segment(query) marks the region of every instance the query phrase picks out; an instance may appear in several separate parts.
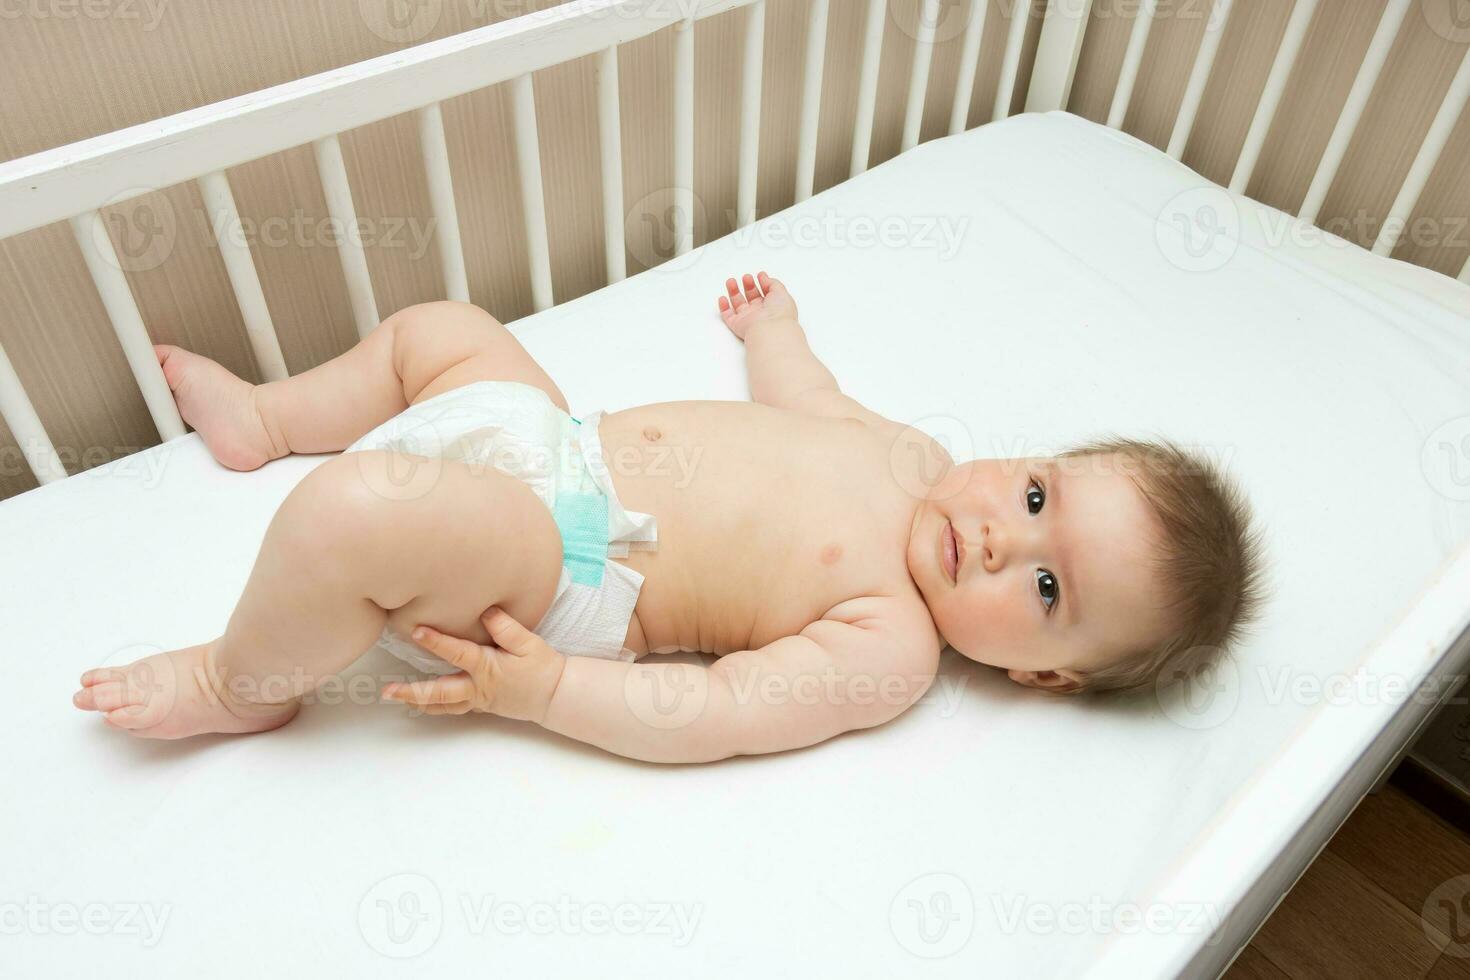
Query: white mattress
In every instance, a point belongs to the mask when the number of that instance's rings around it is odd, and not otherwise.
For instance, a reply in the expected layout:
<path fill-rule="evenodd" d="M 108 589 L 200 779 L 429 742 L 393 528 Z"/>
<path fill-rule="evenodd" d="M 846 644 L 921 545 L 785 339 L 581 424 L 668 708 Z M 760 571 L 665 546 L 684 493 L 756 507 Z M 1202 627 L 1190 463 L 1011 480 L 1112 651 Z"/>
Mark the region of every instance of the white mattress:
<path fill-rule="evenodd" d="M 223 629 L 277 504 L 322 457 L 292 457 L 245 476 L 221 469 L 191 436 L 0 504 L 9 697 L 0 721 L 8 802 L 0 811 L 0 950 L 5 974 L 138 976 L 389 975 L 460 969 L 504 975 L 990 976 L 1165 975 L 1183 968 L 1208 936 L 1188 927 L 1239 902 L 1351 770 L 1395 716 L 1393 697 L 1292 698 L 1289 683 L 1369 669 L 1417 684 L 1467 618 L 1454 597 L 1404 618 L 1468 538 L 1470 511 L 1441 442 L 1464 455 L 1453 420 L 1470 417 L 1470 290 L 1436 274 L 1334 244 L 1269 240 L 1300 225 L 1254 203 L 1232 198 L 1241 230 L 1198 257 L 1181 250 L 1165 204 L 1206 181 L 1141 142 L 1063 114 L 1026 116 L 928 144 L 687 257 L 512 325 L 569 396 L 574 414 L 675 398 L 746 399 L 743 352 L 714 314 L 724 277 L 762 267 L 790 284 L 814 348 L 850 393 L 881 413 L 972 444 L 975 456 L 1047 451 L 1099 433 L 1165 434 L 1216 453 L 1242 478 L 1264 522 L 1276 591 L 1266 622 L 1207 711 L 1147 696 L 1109 705 L 1033 695 L 949 651 L 931 697 L 892 723 L 800 751 L 683 768 L 631 762 L 518 723 L 487 717 L 410 718 L 401 706 L 318 704 L 276 733 L 164 743 L 132 740 L 69 704 L 81 670 L 211 638 Z M 907 243 L 857 241 L 861 217 L 965 221 L 955 255 L 927 246 L 918 220 Z M 1163 902 L 1149 928 L 1106 928 L 1109 908 Z M 107 909 L 103 936 L 70 922 L 94 902 Z M 160 936 L 146 933 L 144 911 L 167 916 Z M 369 657 L 353 673 L 397 667 Z"/>

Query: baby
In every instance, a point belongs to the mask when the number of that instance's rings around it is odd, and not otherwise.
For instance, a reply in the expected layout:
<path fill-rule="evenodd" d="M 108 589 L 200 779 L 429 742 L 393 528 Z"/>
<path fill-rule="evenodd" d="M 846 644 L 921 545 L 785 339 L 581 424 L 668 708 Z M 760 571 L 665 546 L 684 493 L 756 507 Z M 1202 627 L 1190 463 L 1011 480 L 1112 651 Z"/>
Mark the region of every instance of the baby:
<path fill-rule="evenodd" d="M 1236 641 L 1260 604 L 1258 541 L 1240 495 L 1212 465 L 1169 444 L 1124 440 L 1093 443 L 1050 458 L 955 460 L 927 434 L 877 415 L 846 395 L 808 346 L 790 292 L 766 273 L 729 280 L 717 306 L 725 325 L 745 343 L 752 402 L 694 401 L 653 404 L 576 420 L 555 384 L 500 322 L 476 307 L 440 301 L 399 311 L 344 355 L 288 380 L 252 386 L 209 359 L 163 344 L 155 349 L 183 416 L 224 466 L 245 472 L 290 453 L 342 453 L 308 474 L 278 508 L 226 632 L 211 642 L 84 674 L 73 703 L 136 735 L 161 738 L 265 731 L 288 723 L 307 694 L 376 644 L 437 677 L 387 684 L 381 695 L 439 715 L 479 711 L 527 721 L 627 757 L 659 762 L 696 762 L 797 748 L 891 720 L 926 693 L 946 644 L 1024 685 L 1053 693 L 1138 688 L 1195 665 Z M 710 666 L 639 659 L 678 650 L 716 654 Z"/>

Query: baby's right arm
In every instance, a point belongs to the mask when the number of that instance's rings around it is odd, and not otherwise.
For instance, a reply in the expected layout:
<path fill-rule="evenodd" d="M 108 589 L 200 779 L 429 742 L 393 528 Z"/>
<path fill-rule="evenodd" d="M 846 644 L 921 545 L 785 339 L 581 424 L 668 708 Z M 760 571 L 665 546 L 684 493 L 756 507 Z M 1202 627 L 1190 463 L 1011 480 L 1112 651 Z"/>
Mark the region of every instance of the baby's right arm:
<path fill-rule="evenodd" d="M 746 344 L 748 376 L 753 400 L 774 407 L 823 416 L 858 418 L 869 423 L 888 421 L 841 392 L 834 376 L 811 351 L 799 322 L 795 302 L 781 282 L 760 271 L 758 278 L 745 274 L 742 285 L 732 278 L 726 281 L 727 294 L 717 301 L 724 324 Z"/>

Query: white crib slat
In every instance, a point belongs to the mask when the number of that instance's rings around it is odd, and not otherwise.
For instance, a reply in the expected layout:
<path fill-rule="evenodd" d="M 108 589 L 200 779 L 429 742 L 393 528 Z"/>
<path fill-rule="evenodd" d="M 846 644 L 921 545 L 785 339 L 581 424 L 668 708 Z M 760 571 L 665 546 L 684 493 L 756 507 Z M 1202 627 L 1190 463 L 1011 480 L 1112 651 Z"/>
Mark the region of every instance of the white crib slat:
<path fill-rule="evenodd" d="M 1029 112 L 1062 110 L 1066 108 L 1089 22 L 1092 0 L 1059 0 L 1047 4 L 1025 100 L 1025 109 Z"/>
<path fill-rule="evenodd" d="M 756 0 L 746 10 L 746 22 L 742 74 L 741 128 L 740 139 L 736 227 L 742 227 L 755 220 L 759 145 L 760 105 L 763 74 L 763 47 L 765 16 L 765 0 Z"/>
<path fill-rule="evenodd" d="M 441 104 L 433 103 L 418 110 L 419 131 L 432 209 L 435 220 L 436 241 L 439 253 L 446 297 L 452 301 L 470 303 L 469 289 Z"/>
<path fill-rule="evenodd" d="M 819 115 L 829 0 L 812 0 L 809 13 L 805 54 L 796 179 L 795 201 L 800 202 L 810 197 L 813 189 Z"/>
<path fill-rule="evenodd" d="M 47 434 L 4 349 L 0 345 L 0 413 L 22 451 L 39 483 L 43 485 L 63 479 L 67 475 L 52 442 Z"/>
<path fill-rule="evenodd" d="M 163 441 L 184 436 L 185 427 L 154 351 L 143 320 L 100 212 L 91 211 L 70 219 L 73 232 L 152 419 Z"/>
<path fill-rule="evenodd" d="M 1189 140 L 1220 45 L 1228 27 L 1234 0 L 1215 0 L 1199 49 L 1197 53 L 1166 151 L 1169 156 L 1177 160 L 1181 159 Z"/>
<path fill-rule="evenodd" d="M 875 108 L 879 66 L 884 25 L 885 0 L 868 0 L 858 91 L 858 104 L 855 118 L 849 176 L 854 176 L 867 170 Z"/>
<path fill-rule="evenodd" d="M 1390 0 L 1383 14 L 1302 204 L 1298 217 L 1314 224 L 1340 167 L 1408 11 L 1411 0 Z"/>
<path fill-rule="evenodd" d="M 1005 119 L 1009 115 L 1018 75 L 1025 31 L 1030 14 L 1031 0 L 1013 0 L 1010 4 L 1011 14 L 996 96 L 991 120 Z"/>
<path fill-rule="evenodd" d="M 314 148 L 318 169 L 330 217 L 341 233 L 338 250 L 359 335 L 364 338 L 380 323 L 348 177 L 338 135 L 333 135 L 314 142 Z"/>
<path fill-rule="evenodd" d="M 674 152 L 675 204 L 674 255 L 683 255 L 693 248 L 694 229 L 694 19 L 690 17 L 679 22 L 675 27 Z"/>
<path fill-rule="evenodd" d="M 911 68 L 901 140 L 900 153 L 915 147 L 918 143 L 933 51 L 935 29 L 940 10 L 940 0 L 921 0 L 920 17 Z"/>
<path fill-rule="evenodd" d="M 1391 255 L 1458 121 L 1470 99 L 1470 48 L 1465 54 L 1417 155 L 1383 225 L 1372 251 L 1379 255 Z"/>
<path fill-rule="evenodd" d="M 518 167 L 534 309 L 539 312 L 553 305 L 553 295 L 537 124 L 532 76 L 528 72 L 513 79 L 513 113 Z"/>
<path fill-rule="evenodd" d="M 618 282 L 626 277 L 626 256 L 623 195 L 617 45 L 611 45 L 601 51 L 596 71 L 597 78 L 604 231 L 607 279 L 608 283 Z"/>
<path fill-rule="evenodd" d="M 1296 62 L 1319 0 L 1296 0 L 1282 40 L 1228 188 L 1233 192 L 1244 194 L 1259 158 L 1286 87 L 1287 81 Z"/>
<path fill-rule="evenodd" d="M 961 132 L 966 128 L 978 66 L 983 37 L 983 30 L 988 8 L 988 0 L 970 0 L 969 15 L 962 43 L 960 60 L 952 104 L 948 133 L 952 135 Z"/>
<path fill-rule="evenodd" d="M 226 174 L 219 170 L 199 178 L 200 189 L 242 317 L 252 349 L 263 377 L 266 382 L 285 380 L 289 375 L 248 244 L 237 239 L 235 231 L 243 227 Z"/>
<path fill-rule="evenodd" d="M 1143 0 L 1134 21 L 1119 78 L 1115 90 L 1107 122 L 1108 127 L 1121 130 L 1131 100 L 1157 9 L 1157 0 Z"/>

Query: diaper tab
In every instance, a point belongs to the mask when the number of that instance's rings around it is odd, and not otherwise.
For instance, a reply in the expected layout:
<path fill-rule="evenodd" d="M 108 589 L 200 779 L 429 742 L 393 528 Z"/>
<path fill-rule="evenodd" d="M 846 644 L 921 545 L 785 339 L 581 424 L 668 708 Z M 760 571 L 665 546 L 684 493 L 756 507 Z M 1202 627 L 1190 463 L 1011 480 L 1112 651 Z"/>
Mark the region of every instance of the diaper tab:
<path fill-rule="evenodd" d="M 565 492 L 558 494 L 552 512 L 554 520 L 561 533 L 563 545 L 563 562 L 575 583 L 600 589 L 608 554 L 608 500 L 600 493 Z"/>
<path fill-rule="evenodd" d="M 608 469 L 598 431 L 598 427 L 604 412 L 599 410 L 592 413 L 581 424 L 577 433 L 581 455 L 586 465 L 586 472 L 608 500 L 609 532 L 609 557 L 628 558 L 630 548 L 637 550 L 657 550 L 657 519 L 651 514 L 626 510 L 619 499 Z"/>

